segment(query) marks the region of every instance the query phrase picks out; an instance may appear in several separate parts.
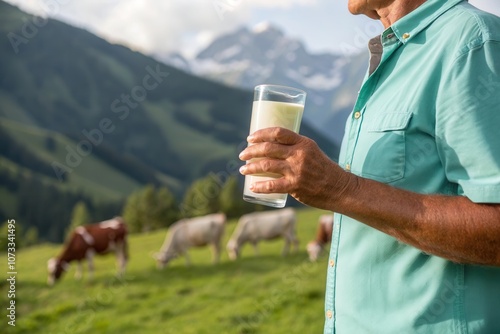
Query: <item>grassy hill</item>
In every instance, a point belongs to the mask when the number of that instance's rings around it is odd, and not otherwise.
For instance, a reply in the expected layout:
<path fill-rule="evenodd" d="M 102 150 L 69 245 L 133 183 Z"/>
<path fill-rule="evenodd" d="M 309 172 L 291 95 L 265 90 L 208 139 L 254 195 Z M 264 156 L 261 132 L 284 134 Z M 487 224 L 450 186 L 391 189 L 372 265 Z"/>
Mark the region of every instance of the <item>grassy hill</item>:
<path fill-rule="evenodd" d="M 326 270 L 326 255 L 315 264 L 308 261 L 305 246 L 314 236 L 319 215 L 325 212 L 312 209 L 298 210 L 297 234 L 300 240 L 299 252 L 286 257 L 280 257 L 283 240 L 260 243 L 260 255 L 255 256 L 250 245 L 243 247 L 242 258 L 234 262 L 229 261 L 225 251 L 222 256 L 220 265 L 211 265 L 211 254 L 208 248 L 190 250 L 192 266 L 186 267 L 183 258 L 176 259 L 160 272 L 150 254 L 159 250 L 165 236 L 165 230 L 143 235 L 130 236 L 130 260 L 124 280 L 114 279 L 115 265 L 113 256 L 96 258 L 95 264 L 96 270 L 94 280 L 90 283 L 85 276 L 81 282 L 73 279 L 74 265 L 58 284 L 51 288 L 46 285 L 46 263 L 49 258 L 58 254 L 61 249 L 61 245 L 44 245 L 22 250 L 17 255 L 16 328 L 7 326 L 5 318 L 0 325 L 1 333 L 132 333 L 173 333 L 177 334 L 248 333 L 318 333 L 322 331 L 324 317 L 323 307 Z M 7 302 L 7 283 L 4 279 L 0 284 L 0 292 L 3 311 Z M 236 225 L 234 220 L 228 222 L 223 242 L 224 247 Z"/>
<path fill-rule="evenodd" d="M 125 194 L 130 192 L 138 188 L 140 184 L 137 180 L 110 165 L 95 155 L 90 155 L 82 160 L 79 173 L 70 174 L 71 182 L 59 182 L 54 178 L 53 183 L 58 185 L 62 188 L 75 191 L 79 190 L 96 195 L 98 199 L 119 199 Z M 64 161 L 66 153 L 64 149 L 65 145 L 75 145 L 75 142 L 68 138 L 52 131 L 7 120 L 2 120 L 0 123 L 5 131 L 15 140 L 29 150 L 31 154 L 36 156 L 43 161 L 51 162 L 54 161 Z M 52 138 L 54 142 L 53 149 L 49 150 L 45 148 L 45 139 Z M 172 188 L 176 187 L 174 179 L 172 182 Z M 97 170 L 100 173 L 92 173 Z"/>

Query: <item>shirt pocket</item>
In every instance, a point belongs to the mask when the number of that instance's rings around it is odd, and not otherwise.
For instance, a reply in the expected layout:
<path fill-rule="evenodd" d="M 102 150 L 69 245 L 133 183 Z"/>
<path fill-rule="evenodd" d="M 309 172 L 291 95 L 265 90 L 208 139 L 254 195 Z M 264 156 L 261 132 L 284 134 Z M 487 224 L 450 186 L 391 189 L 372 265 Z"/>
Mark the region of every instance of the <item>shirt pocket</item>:
<path fill-rule="evenodd" d="M 378 115 L 371 121 L 367 127 L 366 136 L 366 142 L 368 149 L 366 153 L 361 175 L 365 177 L 386 183 L 396 182 L 404 177 L 406 162 L 406 144 L 407 130 L 412 114 L 411 112 L 396 112 L 394 113 L 385 113 Z"/>

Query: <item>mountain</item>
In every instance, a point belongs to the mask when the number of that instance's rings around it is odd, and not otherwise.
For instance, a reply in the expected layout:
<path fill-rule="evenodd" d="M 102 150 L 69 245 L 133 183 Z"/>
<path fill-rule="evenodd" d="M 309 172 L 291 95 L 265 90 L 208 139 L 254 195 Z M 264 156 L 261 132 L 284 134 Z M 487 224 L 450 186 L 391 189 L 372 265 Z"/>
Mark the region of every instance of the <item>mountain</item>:
<path fill-rule="evenodd" d="M 166 185 L 180 200 L 189 185 L 195 180 L 212 173 L 237 175 L 233 165 L 242 163 L 237 159 L 238 152 L 246 145 L 253 94 L 249 89 L 232 88 L 185 72 L 119 45 L 114 45 L 85 31 L 54 20 L 31 16 L 8 4 L 0 1 L 0 36 L 5 36 L 0 41 L 0 221 L 16 216 L 29 225 L 36 226 L 46 239 L 53 240 L 61 238 L 61 231 L 51 229 L 57 222 L 68 222 L 72 204 L 79 199 L 86 201 L 104 216 L 117 211 L 125 196 L 147 184 Z M 312 138 L 333 158 L 338 154 L 338 147 L 305 123 L 300 132 Z"/>
<path fill-rule="evenodd" d="M 303 89 L 308 93 L 304 121 L 339 144 L 343 134 L 345 120 L 354 104 L 361 82 L 366 70 L 367 58 L 366 52 L 356 55 L 342 55 L 326 53 L 320 54 L 313 54 L 307 51 L 303 43 L 298 40 L 287 37 L 281 30 L 267 23 L 262 23 L 251 29 L 243 27 L 231 33 L 220 36 L 192 59 L 187 59 L 176 53 L 169 56 L 166 61 L 170 64 L 195 74 L 221 82 L 231 86 L 251 89 L 258 84 L 271 83 L 292 86 Z"/>

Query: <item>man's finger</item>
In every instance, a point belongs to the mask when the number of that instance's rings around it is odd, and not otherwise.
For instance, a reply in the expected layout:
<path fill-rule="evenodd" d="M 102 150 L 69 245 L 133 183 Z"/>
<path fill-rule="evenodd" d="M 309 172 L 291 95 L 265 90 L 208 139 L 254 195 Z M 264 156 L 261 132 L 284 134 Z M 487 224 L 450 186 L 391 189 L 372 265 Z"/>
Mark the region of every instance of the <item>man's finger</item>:
<path fill-rule="evenodd" d="M 258 159 L 260 160 L 250 162 L 244 166 L 240 167 L 240 173 L 244 175 L 272 175 L 278 177 L 285 175 L 289 173 L 289 167 L 287 163 L 282 160 L 268 159 Z"/>
<path fill-rule="evenodd" d="M 261 181 L 253 183 L 250 185 L 250 189 L 252 192 L 259 193 L 287 193 L 288 191 L 288 181 L 284 178 L 280 178 L 276 179 L 267 181 Z"/>
<path fill-rule="evenodd" d="M 251 143 L 246 149 L 242 151 L 239 155 L 240 160 L 246 161 L 251 159 L 258 158 L 265 158 L 284 159 L 288 157 L 289 152 L 288 147 L 281 144 L 274 143 L 268 142 L 260 142 L 258 143 Z"/>
<path fill-rule="evenodd" d="M 249 143 L 270 142 L 275 142 L 286 145 L 292 145 L 297 143 L 301 136 L 294 132 L 285 128 L 277 127 L 270 127 L 272 128 L 267 128 L 255 131 L 254 133 L 248 136 L 247 140 Z"/>

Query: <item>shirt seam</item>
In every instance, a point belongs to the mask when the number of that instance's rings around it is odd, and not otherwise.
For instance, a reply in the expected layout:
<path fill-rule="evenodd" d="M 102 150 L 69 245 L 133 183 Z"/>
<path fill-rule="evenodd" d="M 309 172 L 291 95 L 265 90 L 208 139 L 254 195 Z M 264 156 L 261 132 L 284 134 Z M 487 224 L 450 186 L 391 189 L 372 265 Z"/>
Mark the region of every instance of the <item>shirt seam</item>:
<path fill-rule="evenodd" d="M 455 6 L 454 8 L 461 13 L 468 15 L 468 19 L 473 20 L 479 32 L 478 36 L 474 38 L 464 45 L 458 52 L 458 54 L 455 59 L 451 64 L 452 68 L 460 59 L 460 58 L 468 54 L 473 51 L 483 47 L 488 42 L 500 42 L 499 40 L 492 37 L 487 28 L 483 19 L 481 19 L 479 15 L 473 11 L 464 8 L 459 6 Z"/>
<path fill-rule="evenodd" d="M 462 264 L 457 264 L 456 271 L 456 283 L 455 281 L 457 292 L 457 296 L 455 300 L 454 306 L 454 310 L 456 317 L 457 321 L 456 326 L 458 333 L 463 334 L 469 333 L 468 332 L 467 326 L 466 322 L 464 293 L 465 285 L 465 266 Z"/>

